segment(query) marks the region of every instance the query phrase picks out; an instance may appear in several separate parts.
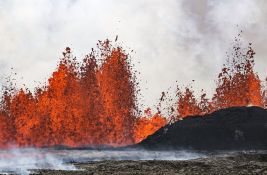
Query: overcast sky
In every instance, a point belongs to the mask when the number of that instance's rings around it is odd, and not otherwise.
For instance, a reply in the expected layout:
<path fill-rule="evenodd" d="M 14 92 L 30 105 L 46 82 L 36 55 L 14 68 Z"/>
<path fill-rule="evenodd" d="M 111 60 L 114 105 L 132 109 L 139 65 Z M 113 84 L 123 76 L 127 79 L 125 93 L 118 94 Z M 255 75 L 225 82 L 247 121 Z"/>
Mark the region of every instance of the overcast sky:
<path fill-rule="evenodd" d="M 112 40 L 119 34 L 119 41 L 126 49 L 135 51 L 132 55 L 136 70 L 140 71 L 141 89 L 144 96 L 142 102 L 146 106 L 152 106 L 160 96 L 161 92 L 166 90 L 170 87 L 174 88 L 178 84 L 182 86 L 190 84 L 192 80 L 196 80 L 193 85 L 197 92 L 203 88 L 211 95 L 215 85 L 215 80 L 226 57 L 225 52 L 229 50 L 234 39 L 240 30 L 244 31 L 242 38 L 245 42 L 252 42 L 256 53 L 256 70 L 262 79 L 267 76 L 267 60 L 266 56 L 267 50 L 267 1 L 263 0 L 133 0 L 67 0 L 63 1 L 53 0 L 0 0 L 0 60 L 1 76 L 9 75 L 12 66 L 18 74 L 17 78 L 20 83 L 24 83 L 31 88 L 35 86 L 40 82 L 46 82 L 48 78 L 55 69 L 61 53 L 66 46 L 73 48 L 73 53 L 80 60 L 95 46 L 97 41 L 108 38 Z"/>

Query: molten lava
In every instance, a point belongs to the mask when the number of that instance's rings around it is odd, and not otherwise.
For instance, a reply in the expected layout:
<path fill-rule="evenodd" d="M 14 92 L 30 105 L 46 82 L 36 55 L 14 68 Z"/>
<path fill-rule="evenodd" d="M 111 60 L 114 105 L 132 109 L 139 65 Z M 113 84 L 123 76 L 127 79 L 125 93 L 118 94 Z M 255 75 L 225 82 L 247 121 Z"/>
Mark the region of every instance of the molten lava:
<path fill-rule="evenodd" d="M 135 124 L 134 132 L 135 138 L 135 142 L 137 143 L 141 141 L 158 130 L 158 129 L 167 124 L 167 120 L 164 117 L 157 113 L 153 116 L 151 118 L 152 113 L 150 108 L 148 108 L 145 112 L 146 116 L 139 118 Z"/>
<path fill-rule="evenodd" d="M 248 106 L 250 105 L 255 106 L 264 107 L 266 102 L 260 80 L 257 74 L 254 70 L 254 57 L 255 53 L 250 44 L 247 49 L 242 49 L 239 44 L 240 39 L 236 39 L 237 44 L 233 47 L 234 51 L 230 58 L 229 56 L 226 64 L 224 65 L 221 72 L 218 77 L 216 90 L 211 100 L 207 99 L 204 92 L 201 97 L 199 102 L 190 88 L 186 88 L 185 92 L 183 92 L 178 88 L 178 109 L 179 117 L 183 117 L 197 115 L 202 115 L 224 108 L 239 106 Z"/>
<path fill-rule="evenodd" d="M 64 145 L 73 147 L 82 146 L 98 146 L 103 145 L 120 146 L 138 143 L 168 123 L 182 118 L 187 116 L 202 115 L 224 108 L 236 106 L 246 106 L 251 105 L 263 107 L 267 107 L 267 91 L 262 89 L 261 82 L 257 74 L 254 70 L 254 52 L 250 45 L 246 50 L 242 49 L 239 44 L 235 45 L 233 54 L 228 58 L 228 62 L 223 67 L 221 72 L 218 77 L 216 90 L 212 98 L 208 99 L 203 91 L 199 99 L 195 97 L 193 89 L 188 87 L 183 92 L 178 88 L 176 106 L 170 106 L 172 115 L 163 117 L 161 111 L 161 103 L 166 97 L 166 93 L 162 93 L 157 111 L 154 115 L 149 107 L 142 118 L 138 111 L 137 98 L 138 87 L 128 54 L 119 46 L 112 46 L 110 41 L 99 42 L 96 51 L 92 49 L 92 52 L 86 56 L 80 65 L 72 54 L 70 48 L 66 48 L 56 70 L 50 77 L 46 86 L 37 88 L 34 92 L 24 89 L 17 90 L 12 83 L 9 88 L 4 90 L 0 107 L 0 148 L 5 148 L 10 145 L 24 147 L 36 147 L 60 145 Z M 176 110 L 178 114 L 173 114 Z"/>
<path fill-rule="evenodd" d="M 121 146 L 136 143 L 166 124 L 165 118 L 158 116 L 151 119 L 139 118 L 137 110 L 137 90 L 135 76 L 133 73 L 128 54 L 120 47 L 113 47 L 108 40 L 98 43 L 98 51 L 93 50 L 83 61 L 81 67 L 72 55 L 70 48 L 67 47 L 60 62 L 56 70 L 49 79 L 47 86 L 39 88 L 33 93 L 27 90 L 21 89 L 15 92 L 13 86 L 5 91 L 3 96 L 0 114 L 0 147 L 6 147 L 9 145 L 13 145 L 25 147 L 34 146 L 39 147 L 44 146 L 63 145 L 75 147 L 78 146 L 93 146 L 104 145 Z M 102 62 L 98 63 L 99 59 Z"/>

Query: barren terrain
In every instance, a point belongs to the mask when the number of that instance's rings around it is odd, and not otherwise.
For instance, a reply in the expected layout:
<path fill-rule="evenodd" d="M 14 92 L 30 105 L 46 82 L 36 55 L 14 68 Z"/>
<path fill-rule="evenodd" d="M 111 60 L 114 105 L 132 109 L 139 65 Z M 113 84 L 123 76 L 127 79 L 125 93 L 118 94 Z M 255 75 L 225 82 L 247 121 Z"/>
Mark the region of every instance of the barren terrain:
<path fill-rule="evenodd" d="M 43 171 L 40 171 L 36 174 L 47 174 L 45 175 L 55 174 L 62 175 L 73 174 L 86 175 L 84 174 L 101 175 L 107 174 L 122 175 L 126 174 L 131 175 L 135 174 L 146 175 L 151 174 L 155 175 L 170 174 L 179 174 L 183 175 L 190 174 L 208 174 L 206 175 L 215 174 L 230 174 L 234 175 L 241 174 L 260 174 L 264 175 L 267 174 L 267 153 L 253 154 L 246 154 L 244 153 L 240 154 L 236 154 L 220 155 L 214 156 L 210 156 L 206 158 L 202 158 L 193 160 L 181 161 L 162 161 L 158 160 L 142 161 L 118 161 L 112 160 L 104 161 L 100 161 L 81 163 L 74 163 L 75 166 L 82 170 L 74 171 L 51 171 L 47 170 Z"/>

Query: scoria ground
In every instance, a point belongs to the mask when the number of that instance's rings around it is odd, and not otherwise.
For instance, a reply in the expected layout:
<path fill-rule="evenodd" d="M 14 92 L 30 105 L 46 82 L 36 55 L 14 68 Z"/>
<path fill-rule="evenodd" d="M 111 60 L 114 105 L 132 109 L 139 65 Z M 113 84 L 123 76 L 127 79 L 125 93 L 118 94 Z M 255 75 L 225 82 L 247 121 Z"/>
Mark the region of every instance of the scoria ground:
<path fill-rule="evenodd" d="M 76 167 L 82 169 L 78 171 L 52 171 L 46 170 L 37 172 L 37 174 L 41 174 L 50 175 L 54 174 L 61 175 L 67 175 L 76 174 L 83 175 L 87 174 L 96 175 L 112 174 L 117 175 L 124 175 L 126 174 L 131 175 L 136 174 L 143 175 L 154 174 L 152 175 L 173 174 L 181 175 L 198 174 L 205 174 L 209 175 L 212 174 L 216 175 L 221 174 L 231 174 L 229 175 L 248 174 L 263 175 L 267 174 L 267 153 L 253 154 L 241 153 L 230 153 L 232 154 L 211 155 L 206 158 L 202 158 L 193 160 L 183 161 L 158 161 L 154 160 L 148 161 L 117 161 L 113 160 L 109 161 L 101 161 L 81 163 L 75 163 Z"/>

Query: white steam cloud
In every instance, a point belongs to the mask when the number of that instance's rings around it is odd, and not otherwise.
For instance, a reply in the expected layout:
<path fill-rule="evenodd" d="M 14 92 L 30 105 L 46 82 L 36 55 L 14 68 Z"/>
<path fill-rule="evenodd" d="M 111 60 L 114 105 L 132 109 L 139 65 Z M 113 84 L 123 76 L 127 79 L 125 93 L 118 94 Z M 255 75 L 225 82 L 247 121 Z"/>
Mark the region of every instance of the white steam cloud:
<path fill-rule="evenodd" d="M 136 69 L 140 71 L 141 87 L 145 106 L 152 106 L 160 96 L 161 92 L 167 90 L 169 86 L 175 87 L 175 80 L 179 84 L 188 85 L 193 79 L 198 81 L 193 85 L 199 90 L 205 88 L 210 95 L 214 87 L 214 81 L 224 61 L 225 53 L 229 48 L 234 38 L 241 29 L 244 31 L 243 38 L 245 42 L 252 42 L 257 53 L 256 60 L 256 68 L 262 78 L 266 75 L 267 62 L 265 58 L 267 47 L 267 2 L 263 0 L 181 0 L 137 0 L 133 1 L 117 0 L 68 0 L 64 1 L 44 0 L 0 0 L 0 40 L 1 44 L 0 51 L 0 66 L 1 74 L 9 74 L 11 66 L 20 76 L 16 77 L 20 83 L 24 83 L 28 86 L 33 87 L 39 82 L 45 82 L 55 68 L 59 56 L 65 45 L 74 48 L 74 53 L 80 60 L 94 46 L 97 41 L 107 38 L 112 39 L 118 34 L 119 40 L 124 46 L 128 46 L 136 52 L 133 56 Z"/>
<path fill-rule="evenodd" d="M 4 173 L 19 174 L 25 175 L 30 174 L 32 170 L 42 169 L 53 170 L 73 170 L 71 171 L 78 170 L 72 165 L 68 164 L 68 165 L 64 163 L 62 158 L 53 154 L 46 150 L 36 149 L 26 148 L 28 149 L 19 149 L 1 150 L 0 153 L 0 174 Z"/>
<path fill-rule="evenodd" d="M 0 150 L 0 174 L 2 173 L 21 174 L 25 175 L 36 172 L 36 171 L 45 169 L 46 170 L 67 170 L 75 172 L 76 171 L 83 171 L 82 169 L 78 169 L 69 163 L 76 162 L 87 162 L 91 161 L 114 160 L 187 160 L 194 159 L 207 156 L 203 154 L 195 152 L 183 151 L 157 151 L 135 150 L 123 150 L 117 151 L 101 150 L 66 150 L 44 149 L 32 149 L 28 148 L 26 149 L 22 149 Z"/>

